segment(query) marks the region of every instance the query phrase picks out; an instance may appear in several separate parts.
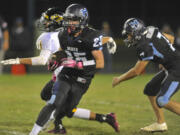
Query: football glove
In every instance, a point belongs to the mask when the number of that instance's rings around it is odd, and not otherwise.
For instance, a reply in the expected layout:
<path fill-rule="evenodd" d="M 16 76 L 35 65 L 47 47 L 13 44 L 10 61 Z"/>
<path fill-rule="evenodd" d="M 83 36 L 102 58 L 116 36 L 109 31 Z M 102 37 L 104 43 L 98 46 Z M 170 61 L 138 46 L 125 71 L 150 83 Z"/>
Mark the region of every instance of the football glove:
<path fill-rule="evenodd" d="M 62 66 L 72 68 L 83 69 L 83 63 L 80 61 L 78 62 L 72 59 L 68 58 L 66 58 L 62 59 L 61 67 Z"/>
<path fill-rule="evenodd" d="M 4 65 L 11 65 L 16 64 L 20 64 L 20 62 L 19 58 L 15 58 L 17 59 L 10 59 L 1 61 L 0 63 Z"/>
<path fill-rule="evenodd" d="M 60 51 L 53 53 L 52 57 L 51 55 L 49 62 L 48 60 L 48 70 L 53 71 L 58 67 L 60 66 L 63 60 L 63 59 L 67 57 L 67 53 L 66 55 L 65 51 Z"/>
<path fill-rule="evenodd" d="M 114 54 L 116 52 L 117 46 L 115 42 L 111 37 L 110 39 L 107 43 L 107 47 L 108 51 L 110 54 Z"/>
<path fill-rule="evenodd" d="M 49 71 L 53 71 L 58 67 L 60 66 L 60 63 L 55 60 L 49 60 L 48 65 L 48 69 Z"/>

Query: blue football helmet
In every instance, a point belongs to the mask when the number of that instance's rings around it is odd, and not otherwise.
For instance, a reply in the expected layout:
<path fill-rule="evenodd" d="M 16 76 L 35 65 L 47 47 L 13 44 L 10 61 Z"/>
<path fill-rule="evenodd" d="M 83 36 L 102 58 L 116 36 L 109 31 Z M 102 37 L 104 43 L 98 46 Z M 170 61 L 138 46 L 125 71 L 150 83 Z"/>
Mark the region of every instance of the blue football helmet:
<path fill-rule="evenodd" d="M 131 18 L 127 20 L 124 24 L 122 32 L 122 35 L 124 39 L 125 44 L 129 47 L 137 44 L 137 43 L 141 38 L 142 37 L 144 32 L 145 32 L 146 28 L 144 24 L 141 20 L 135 18 Z M 130 37 L 132 38 L 128 38 L 128 35 L 132 36 Z"/>

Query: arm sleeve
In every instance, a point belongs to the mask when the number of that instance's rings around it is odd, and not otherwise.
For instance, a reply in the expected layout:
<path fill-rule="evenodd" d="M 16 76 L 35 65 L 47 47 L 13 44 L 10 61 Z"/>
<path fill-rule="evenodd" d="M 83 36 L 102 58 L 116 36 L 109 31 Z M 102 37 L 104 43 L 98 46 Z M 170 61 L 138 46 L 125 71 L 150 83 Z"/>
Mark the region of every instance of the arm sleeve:
<path fill-rule="evenodd" d="M 49 58 L 50 58 L 51 55 L 51 51 L 47 50 L 41 50 L 40 55 L 36 57 L 32 57 L 31 59 L 32 61 L 32 65 L 46 65 L 46 63 L 47 63 Z"/>

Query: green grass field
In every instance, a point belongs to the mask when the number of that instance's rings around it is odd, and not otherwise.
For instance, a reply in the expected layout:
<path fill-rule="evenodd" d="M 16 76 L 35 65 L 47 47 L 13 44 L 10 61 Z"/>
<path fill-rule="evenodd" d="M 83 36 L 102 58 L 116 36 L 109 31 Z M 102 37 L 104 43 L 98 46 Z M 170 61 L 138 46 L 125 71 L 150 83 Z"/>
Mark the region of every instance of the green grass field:
<path fill-rule="evenodd" d="M 121 84 L 112 90 L 111 83 L 113 75 L 105 75 L 97 74 L 92 83 L 88 91 L 84 96 L 80 102 L 79 107 L 91 109 L 93 111 L 99 113 L 104 113 L 115 112 L 120 125 L 120 131 L 119 135 L 163 135 L 180 135 L 180 120 L 178 116 L 166 110 L 164 111 L 169 130 L 163 133 L 148 133 L 140 132 L 140 128 L 146 125 L 150 124 L 156 120 L 154 114 L 146 96 L 143 95 L 143 89 L 145 84 L 151 79 L 152 75 L 144 75 L 128 81 Z M 0 135 L 28 135 L 35 121 L 40 110 L 45 104 L 40 98 L 40 92 L 45 83 L 50 79 L 51 75 L 49 74 L 31 74 L 23 76 L 1 75 L 0 78 Z M 73 118 L 72 119 L 64 118 L 63 122 L 67 129 L 68 135 L 117 135 L 111 127 L 106 124 L 101 124 L 97 122 L 91 121 L 82 120 Z M 172 99 L 179 101 L 180 93 L 177 93 Z M 42 131 L 41 135 L 49 135 Z"/>

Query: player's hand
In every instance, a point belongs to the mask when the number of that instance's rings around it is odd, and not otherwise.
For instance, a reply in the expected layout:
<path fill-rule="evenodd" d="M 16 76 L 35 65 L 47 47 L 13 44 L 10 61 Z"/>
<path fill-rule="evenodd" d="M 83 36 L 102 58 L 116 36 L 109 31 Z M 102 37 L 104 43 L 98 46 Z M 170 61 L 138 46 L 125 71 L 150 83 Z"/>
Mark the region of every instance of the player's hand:
<path fill-rule="evenodd" d="M 113 88 L 120 83 L 119 78 L 120 77 L 114 77 L 112 81 L 112 86 Z"/>
<path fill-rule="evenodd" d="M 107 43 L 107 47 L 108 51 L 110 54 L 114 54 L 116 52 L 117 46 L 115 42 L 111 37 L 110 39 Z"/>
<path fill-rule="evenodd" d="M 60 63 L 54 60 L 49 60 L 48 65 L 48 69 L 49 71 L 53 71 L 58 67 L 60 66 Z"/>
<path fill-rule="evenodd" d="M 11 65 L 16 64 L 20 64 L 20 62 L 19 58 L 15 58 L 17 59 L 10 59 L 1 61 L 0 63 L 4 65 Z"/>
<path fill-rule="evenodd" d="M 84 69 L 83 68 L 83 63 L 82 62 L 78 62 L 72 59 L 68 58 L 64 58 L 62 61 L 61 66 L 72 68 Z"/>

